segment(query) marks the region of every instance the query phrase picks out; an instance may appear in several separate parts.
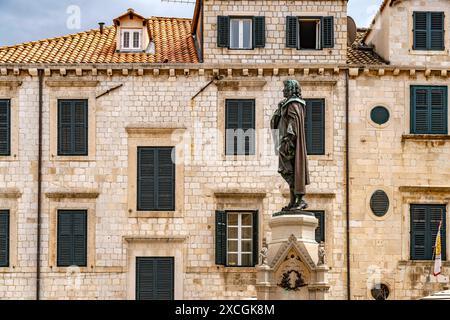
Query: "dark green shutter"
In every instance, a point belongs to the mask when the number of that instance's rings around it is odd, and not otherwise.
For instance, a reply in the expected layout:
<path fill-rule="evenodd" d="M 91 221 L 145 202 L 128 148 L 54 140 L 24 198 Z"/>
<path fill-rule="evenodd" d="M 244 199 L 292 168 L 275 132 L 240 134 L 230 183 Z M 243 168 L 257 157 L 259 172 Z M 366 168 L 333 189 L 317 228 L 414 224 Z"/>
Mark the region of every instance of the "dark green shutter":
<path fill-rule="evenodd" d="M 216 221 L 215 226 L 216 230 L 215 231 L 215 259 L 217 265 L 226 265 L 227 257 L 227 244 L 226 246 L 227 238 L 227 215 L 225 211 L 216 211 L 216 215 L 215 219 Z"/>
<path fill-rule="evenodd" d="M 411 86 L 411 133 L 416 134 L 447 134 L 448 129 L 447 118 L 447 87 L 439 86 Z"/>
<path fill-rule="evenodd" d="M 286 47 L 291 48 L 298 48 L 298 17 L 294 16 L 287 16 L 286 19 Z"/>
<path fill-rule="evenodd" d="M 315 231 L 315 239 L 317 243 L 324 242 L 325 242 L 325 212 L 323 211 L 312 211 L 317 219 L 318 219 L 318 226 Z"/>
<path fill-rule="evenodd" d="M 433 50 L 444 50 L 445 47 L 444 42 L 444 13 L 442 12 L 431 12 L 429 13 L 430 27 L 429 35 L 430 41 L 430 49 Z"/>
<path fill-rule="evenodd" d="M 259 213 L 260 212 L 256 211 L 253 214 L 253 266 L 259 264 L 259 217 Z"/>
<path fill-rule="evenodd" d="M 60 210 L 58 213 L 57 260 L 57 265 L 61 267 L 78 266 L 83 267 L 87 266 L 87 211 Z"/>
<path fill-rule="evenodd" d="M 307 146 L 307 150 L 309 155 L 325 155 L 325 103 L 324 99 L 306 99 L 306 114 L 305 129 Z"/>
<path fill-rule="evenodd" d="M 256 151 L 255 150 L 256 139 L 255 132 L 255 100 L 226 100 L 226 117 L 225 122 L 226 134 L 225 149 L 226 155 L 254 155 Z M 243 151 L 238 148 L 242 146 L 244 146 Z M 243 133 L 243 137 L 238 135 Z"/>
<path fill-rule="evenodd" d="M 164 300 L 166 301 L 174 299 L 174 257 L 148 257 L 150 258 L 142 257 L 144 258 L 138 257 L 136 260 L 136 300 Z"/>
<path fill-rule="evenodd" d="M 411 248 L 411 260 L 429 260 L 433 259 L 434 247 L 438 228 L 440 220 L 443 219 L 443 224 L 441 228 L 442 259 L 446 261 L 446 226 L 445 205 L 418 205 L 412 204 L 410 209 L 411 211 Z"/>
<path fill-rule="evenodd" d="M 87 100 L 58 100 L 58 155 L 66 156 L 70 155 L 77 156 L 81 156 L 88 155 L 88 107 Z"/>
<path fill-rule="evenodd" d="M 321 19 L 322 25 L 322 48 L 333 48 L 334 46 L 334 17 L 332 16 L 326 16 L 328 17 L 324 17 Z"/>
<path fill-rule="evenodd" d="M 137 199 L 137 211 L 175 211 L 175 164 L 172 159 L 172 153 L 175 148 L 167 147 L 144 147 L 138 149 L 138 163 L 137 182 L 138 186 Z"/>
<path fill-rule="evenodd" d="M 9 211 L 7 210 L 1 210 L 0 213 L 0 267 L 8 267 L 9 265 L 9 254 L 10 224 Z"/>
<path fill-rule="evenodd" d="M 413 48 L 416 50 L 426 50 L 427 48 L 427 33 L 428 35 L 427 27 L 428 25 L 427 20 L 427 12 L 414 12 L 413 16 L 414 32 L 413 30 L 414 36 L 414 44 Z"/>
<path fill-rule="evenodd" d="M 258 17 L 253 17 L 253 47 L 256 48 L 261 48 L 265 47 L 266 36 L 265 33 L 265 17 L 263 16 L 256 16 Z"/>
<path fill-rule="evenodd" d="M 11 132 L 10 105 L 10 100 L 0 100 L 0 155 L 5 156 L 10 156 Z"/>
<path fill-rule="evenodd" d="M 230 20 L 228 16 L 218 16 L 217 19 L 217 43 L 218 47 L 223 47 L 227 48 L 229 47 L 230 39 Z"/>

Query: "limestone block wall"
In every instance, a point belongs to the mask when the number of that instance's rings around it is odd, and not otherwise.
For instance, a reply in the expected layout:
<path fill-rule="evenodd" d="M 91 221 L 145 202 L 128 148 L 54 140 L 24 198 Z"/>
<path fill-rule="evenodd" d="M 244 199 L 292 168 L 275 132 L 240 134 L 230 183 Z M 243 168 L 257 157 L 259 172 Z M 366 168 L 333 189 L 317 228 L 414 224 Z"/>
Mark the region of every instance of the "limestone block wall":
<path fill-rule="evenodd" d="M 163 251 L 176 258 L 182 275 L 176 283 L 175 298 L 194 299 L 223 299 L 256 297 L 254 268 L 227 268 L 215 265 L 215 211 L 219 209 L 245 209 L 260 210 L 260 239 L 270 236 L 268 217 L 285 205 L 287 187 L 277 173 L 277 158 L 272 154 L 265 154 L 264 148 L 272 149 L 271 135 L 267 132 L 271 115 L 281 97 L 282 81 L 293 76 L 281 73 L 277 76 L 268 74 L 260 78 L 265 84 L 257 89 L 249 87 L 228 91 L 212 83 L 192 104 L 191 98 L 212 78 L 212 74 L 199 75 L 195 70 L 188 78 L 180 73 L 170 78 L 167 70 L 156 76 L 147 73 L 143 76 L 114 74 L 109 77 L 101 70 L 97 76 L 76 76 L 70 72 L 65 77 L 55 74 L 44 79 L 43 114 L 43 167 L 41 283 L 42 299 L 133 299 L 134 289 L 132 261 L 134 256 L 156 254 Z M 6 76 L 2 80 L 20 80 L 24 83 L 14 91 L 4 90 L 0 93 L 17 99 L 19 138 L 18 158 L 14 160 L 0 159 L 0 193 L 6 194 L 5 190 L 17 189 L 22 196 L 13 199 L 0 196 L 0 206 L 11 208 L 18 219 L 12 227 L 18 239 L 11 249 L 15 261 L 10 268 L 0 271 L 0 298 L 31 299 L 35 297 L 36 206 L 37 186 L 38 78 L 22 75 L 18 77 Z M 326 210 L 326 248 L 331 268 L 331 298 L 341 299 L 345 296 L 344 209 L 344 132 L 345 90 L 343 76 L 327 73 L 322 76 L 293 75 L 303 84 L 304 98 L 326 98 L 326 156 L 311 156 L 310 165 L 312 181 L 308 198 L 311 210 Z M 179 141 L 179 135 L 172 143 L 190 155 L 183 157 L 183 181 L 177 181 L 176 192 L 184 192 L 181 209 L 172 215 L 138 215 L 128 197 L 130 185 L 129 173 L 136 165 L 130 158 L 130 146 L 135 135 L 150 146 L 167 133 L 160 128 L 178 128 L 186 140 Z M 94 119 L 94 135 L 90 134 L 90 155 L 85 158 L 62 158 L 55 155 L 55 101 L 64 98 L 89 98 L 89 116 Z M 234 159 L 223 155 L 223 100 L 233 98 L 256 98 L 257 136 L 263 143 L 255 156 Z M 88 209 L 88 266 L 82 269 L 56 267 L 56 211 L 61 208 Z M 121 88 L 97 99 L 98 95 L 121 84 Z M 69 87 L 56 83 L 73 81 Z"/>
<path fill-rule="evenodd" d="M 448 190 L 442 187 L 448 186 L 450 181 L 450 140 L 434 140 L 430 137 L 424 140 L 408 138 L 410 122 L 410 85 L 448 85 L 448 80 L 435 76 L 425 78 L 421 73 L 414 78 L 402 73 L 398 76 L 387 75 L 380 78 L 374 74 L 360 76 L 350 81 L 350 176 L 352 293 L 357 300 L 371 298 L 370 290 L 374 283 L 382 282 L 388 285 L 391 292 L 390 299 L 413 299 L 425 296 L 428 290 L 439 290 L 448 285 L 448 278 L 441 278 L 442 283 L 426 284 L 426 278 L 433 261 L 410 261 L 410 217 L 409 204 L 414 203 L 447 204 L 447 218 L 449 213 Z M 390 205 L 388 213 L 383 217 L 375 217 L 370 208 L 370 196 L 377 190 L 384 190 L 389 197 Z M 370 120 L 370 109 L 379 105 L 386 107 L 390 113 L 390 120 L 384 125 L 377 125 Z M 448 276 L 449 264 L 444 261 L 443 274 Z M 450 237 L 447 230 L 447 244 Z M 437 186 L 442 188 L 431 188 Z"/>
<path fill-rule="evenodd" d="M 288 1 L 283 0 L 279 1 L 248 0 L 236 1 L 209 0 L 204 2 L 204 63 L 221 63 L 225 61 L 229 63 L 290 63 L 294 61 L 315 64 L 345 64 L 347 51 L 347 1 L 340 0 L 330 1 L 308 1 L 304 0 Z M 217 47 L 217 19 L 218 15 L 233 16 L 266 16 L 266 48 L 257 48 L 253 50 L 232 50 Z M 299 50 L 291 48 L 286 48 L 286 16 L 334 16 L 335 47 L 331 49 L 315 50 Z"/>

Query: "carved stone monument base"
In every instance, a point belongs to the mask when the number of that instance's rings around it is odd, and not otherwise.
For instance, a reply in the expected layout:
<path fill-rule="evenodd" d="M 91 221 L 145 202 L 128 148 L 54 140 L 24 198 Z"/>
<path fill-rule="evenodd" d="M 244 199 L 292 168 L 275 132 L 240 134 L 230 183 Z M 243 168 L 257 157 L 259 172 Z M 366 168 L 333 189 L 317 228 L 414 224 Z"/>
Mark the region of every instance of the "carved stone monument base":
<path fill-rule="evenodd" d="M 257 267 L 257 284 L 256 284 L 258 299 L 263 300 L 298 300 L 327 299 L 327 293 L 329 288 L 327 276 L 329 268 L 319 260 L 319 245 L 315 240 L 315 230 L 319 222 L 311 212 L 298 210 L 296 211 L 287 211 L 274 214 L 269 223 L 272 233 L 271 239 L 267 245 L 264 262 Z"/>

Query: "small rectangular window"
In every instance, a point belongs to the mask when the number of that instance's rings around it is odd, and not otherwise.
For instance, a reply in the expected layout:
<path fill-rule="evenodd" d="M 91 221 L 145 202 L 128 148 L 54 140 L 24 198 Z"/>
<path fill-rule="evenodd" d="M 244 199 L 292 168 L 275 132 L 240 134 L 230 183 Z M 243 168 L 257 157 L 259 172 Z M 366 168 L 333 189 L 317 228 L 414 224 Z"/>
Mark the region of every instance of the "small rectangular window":
<path fill-rule="evenodd" d="M 448 108 L 447 105 L 447 92 L 448 90 L 446 86 L 411 86 L 411 134 L 447 134 L 448 130 L 447 117 Z"/>
<path fill-rule="evenodd" d="M 415 50 L 433 50 L 440 51 L 445 50 L 444 32 L 444 28 L 445 24 L 444 21 L 445 17 L 444 12 L 422 12 L 418 11 L 413 13 L 413 23 L 414 27 L 413 32 L 414 39 L 413 48 Z"/>
<path fill-rule="evenodd" d="M 321 49 L 320 42 L 321 44 L 320 35 L 321 37 L 320 26 L 320 19 L 314 19 L 301 18 L 299 21 L 299 37 L 300 49 L 318 50 Z"/>
<path fill-rule="evenodd" d="M 61 267 L 77 266 L 82 267 L 87 267 L 87 211 L 83 210 L 58 210 L 57 234 L 57 265 Z"/>
<path fill-rule="evenodd" d="M 255 100 L 242 100 L 228 99 L 226 102 L 226 113 L 225 118 L 226 139 L 225 143 L 226 147 L 226 155 L 253 155 L 256 153 L 255 116 Z"/>
<path fill-rule="evenodd" d="M 293 48 L 305 50 L 320 50 L 324 48 L 333 48 L 335 43 L 334 34 L 334 16 L 313 17 L 307 16 L 309 17 L 286 16 L 286 48 Z"/>
<path fill-rule="evenodd" d="M 305 99 L 306 103 L 306 112 L 305 125 L 307 148 L 308 155 L 325 155 L 325 99 Z"/>
<path fill-rule="evenodd" d="M 88 100 L 58 100 L 58 156 L 88 156 Z"/>
<path fill-rule="evenodd" d="M 252 29 L 252 25 L 253 19 L 249 18 L 248 19 L 234 18 L 230 18 L 230 49 L 253 49 Z"/>
<path fill-rule="evenodd" d="M 10 149 L 11 147 L 11 116 L 10 100 L 0 100 L 0 156 L 9 156 L 11 153 Z"/>
<path fill-rule="evenodd" d="M 123 33 L 123 48 L 125 49 L 129 49 L 130 47 L 130 32 L 126 31 L 124 32 Z"/>
<path fill-rule="evenodd" d="M 140 30 L 126 29 L 128 30 L 122 30 L 122 49 L 127 50 L 140 50 L 142 46 L 141 37 L 142 39 L 142 31 Z"/>
<path fill-rule="evenodd" d="M 140 32 L 135 32 L 137 31 L 133 32 L 133 49 L 139 49 L 140 47 Z"/>
<path fill-rule="evenodd" d="M 10 233 L 10 215 L 9 210 L 0 210 L 0 267 L 8 267 L 9 265 L 9 249 L 10 243 L 9 245 Z"/>

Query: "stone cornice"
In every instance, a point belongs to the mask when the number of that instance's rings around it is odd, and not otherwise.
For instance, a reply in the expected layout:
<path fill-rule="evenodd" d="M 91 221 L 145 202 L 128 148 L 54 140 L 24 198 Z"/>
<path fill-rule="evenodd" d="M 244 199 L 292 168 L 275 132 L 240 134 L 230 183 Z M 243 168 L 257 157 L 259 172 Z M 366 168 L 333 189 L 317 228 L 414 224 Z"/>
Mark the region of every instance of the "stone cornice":
<path fill-rule="evenodd" d="M 17 199 L 21 197 L 22 195 L 22 194 L 19 189 L 11 188 L 5 188 L 7 189 L 2 188 L 1 190 L 0 188 L 0 198 L 13 199 Z"/>
<path fill-rule="evenodd" d="M 100 194 L 98 190 L 81 190 L 76 189 L 78 190 L 68 190 L 70 191 L 64 190 L 58 191 L 58 190 L 47 192 L 45 194 L 47 198 L 52 199 L 94 199 L 98 198 L 99 194 Z"/>
<path fill-rule="evenodd" d="M 418 185 L 414 186 L 400 186 L 399 189 L 400 192 L 440 192 L 445 193 L 450 192 L 450 186 L 435 186 L 427 185 L 419 186 L 421 185 Z"/>
<path fill-rule="evenodd" d="M 49 80 L 44 83 L 49 87 L 96 87 L 99 83 L 99 81 L 86 81 L 80 80 L 82 81 L 66 80 Z"/>
<path fill-rule="evenodd" d="M 151 123 L 149 124 L 131 124 L 125 127 L 125 131 L 130 135 L 138 135 L 159 134 L 170 134 L 176 131 L 183 131 L 187 129 L 185 125 L 178 123 Z"/>
<path fill-rule="evenodd" d="M 217 198 L 264 198 L 268 195 L 266 190 L 258 189 L 217 189 L 212 191 L 212 194 Z"/>
<path fill-rule="evenodd" d="M 4 80 L 0 81 L 0 87 L 3 87 L 16 88 L 22 85 L 22 81 L 10 80 Z"/>
<path fill-rule="evenodd" d="M 124 236 L 123 239 L 127 242 L 183 242 L 188 238 L 185 236 Z"/>

